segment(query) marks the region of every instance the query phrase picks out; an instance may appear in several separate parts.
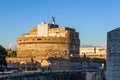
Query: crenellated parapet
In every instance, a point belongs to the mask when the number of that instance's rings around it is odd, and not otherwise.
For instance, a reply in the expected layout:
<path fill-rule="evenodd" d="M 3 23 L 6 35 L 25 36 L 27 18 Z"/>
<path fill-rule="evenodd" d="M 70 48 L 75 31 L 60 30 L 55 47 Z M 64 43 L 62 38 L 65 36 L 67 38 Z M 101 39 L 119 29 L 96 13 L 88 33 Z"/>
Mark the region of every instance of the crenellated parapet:
<path fill-rule="evenodd" d="M 17 40 L 18 45 L 19 44 L 30 43 L 65 43 L 63 44 L 68 43 L 72 43 L 69 38 L 65 37 L 39 37 L 35 36 L 37 37 L 22 37 L 18 39 Z"/>

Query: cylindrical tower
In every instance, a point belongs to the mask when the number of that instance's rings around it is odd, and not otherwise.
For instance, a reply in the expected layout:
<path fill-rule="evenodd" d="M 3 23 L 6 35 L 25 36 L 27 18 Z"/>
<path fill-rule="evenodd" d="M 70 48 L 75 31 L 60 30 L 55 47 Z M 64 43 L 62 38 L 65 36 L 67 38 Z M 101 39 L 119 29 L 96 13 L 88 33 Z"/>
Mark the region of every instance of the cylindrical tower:
<path fill-rule="evenodd" d="M 120 80 L 120 28 L 116 28 L 118 29 L 115 29 L 107 33 L 107 59 L 106 64 L 107 62 L 106 73 L 106 80 Z"/>

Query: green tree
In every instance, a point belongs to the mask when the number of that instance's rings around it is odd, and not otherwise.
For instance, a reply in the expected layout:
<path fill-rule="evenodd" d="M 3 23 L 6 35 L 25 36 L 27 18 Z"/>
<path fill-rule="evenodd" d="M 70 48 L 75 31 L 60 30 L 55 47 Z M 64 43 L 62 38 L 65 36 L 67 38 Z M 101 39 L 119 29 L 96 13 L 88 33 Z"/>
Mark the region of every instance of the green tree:
<path fill-rule="evenodd" d="M 7 54 L 7 52 L 5 48 L 0 45 L 0 56 L 6 56 Z"/>
<path fill-rule="evenodd" d="M 6 66 L 6 62 L 5 57 L 7 56 L 7 52 L 5 48 L 0 45 L 0 66 L 4 66 L 2 65 Z"/>
<path fill-rule="evenodd" d="M 16 57 L 16 51 L 13 51 L 9 53 L 6 55 L 9 57 Z"/>

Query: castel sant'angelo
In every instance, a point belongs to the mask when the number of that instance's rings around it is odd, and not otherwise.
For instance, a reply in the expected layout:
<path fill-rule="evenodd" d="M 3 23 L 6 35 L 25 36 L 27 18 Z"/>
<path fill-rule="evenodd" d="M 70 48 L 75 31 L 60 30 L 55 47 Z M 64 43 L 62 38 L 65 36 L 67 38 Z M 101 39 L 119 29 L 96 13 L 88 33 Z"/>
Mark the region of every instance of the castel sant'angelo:
<path fill-rule="evenodd" d="M 13 58 L 6 58 L 7 62 L 7 67 L 10 68 L 14 68 L 31 69 L 35 69 L 43 67 L 49 67 L 54 70 L 70 70 L 71 58 L 78 57 L 79 55 L 79 45 L 80 47 L 79 33 L 75 31 L 75 29 L 67 27 L 59 28 L 60 27 L 56 24 L 55 23 L 55 19 L 53 16 L 52 21 L 52 23 L 47 23 L 43 22 L 40 24 L 35 28 L 31 28 L 30 32 L 26 34 L 21 35 L 21 37 L 16 40 L 17 44 L 17 57 Z"/>

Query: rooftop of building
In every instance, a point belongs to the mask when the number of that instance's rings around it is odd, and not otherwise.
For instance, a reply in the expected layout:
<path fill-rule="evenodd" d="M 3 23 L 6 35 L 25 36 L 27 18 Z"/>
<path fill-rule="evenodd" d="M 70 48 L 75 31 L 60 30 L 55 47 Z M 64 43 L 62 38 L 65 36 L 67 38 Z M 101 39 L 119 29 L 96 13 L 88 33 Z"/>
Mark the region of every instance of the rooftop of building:
<path fill-rule="evenodd" d="M 108 34 L 111 33 L 118 31 L 120 31 L 120 27 L 117 28 L 112 30 L 108 32 Z"/>

